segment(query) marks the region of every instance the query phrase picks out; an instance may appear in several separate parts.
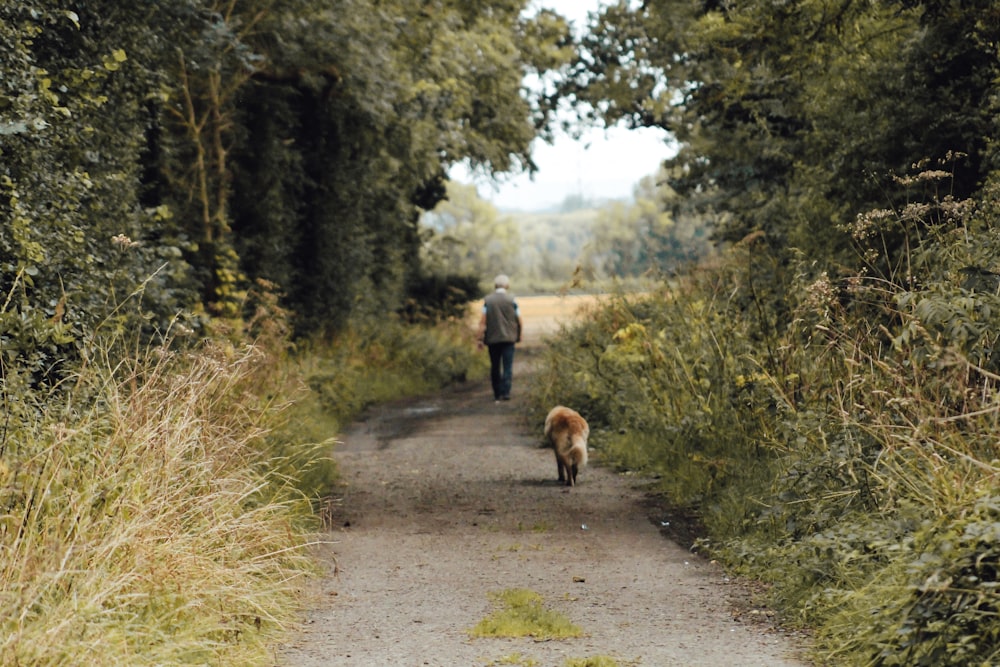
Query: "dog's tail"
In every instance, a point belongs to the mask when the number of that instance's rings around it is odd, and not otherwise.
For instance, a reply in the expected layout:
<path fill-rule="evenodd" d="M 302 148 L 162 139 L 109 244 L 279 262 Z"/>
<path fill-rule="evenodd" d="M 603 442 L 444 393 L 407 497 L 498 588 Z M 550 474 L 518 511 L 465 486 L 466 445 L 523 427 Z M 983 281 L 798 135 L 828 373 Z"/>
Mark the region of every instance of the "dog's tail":
<path fill-rule="evenodd" d="M 569 453 L 572 463 L 581 468 L 587 465 L 588 460 L 587 445 L 587 438 L 582 435 L 578 434 L 571 437 L 571 445 Z"/>

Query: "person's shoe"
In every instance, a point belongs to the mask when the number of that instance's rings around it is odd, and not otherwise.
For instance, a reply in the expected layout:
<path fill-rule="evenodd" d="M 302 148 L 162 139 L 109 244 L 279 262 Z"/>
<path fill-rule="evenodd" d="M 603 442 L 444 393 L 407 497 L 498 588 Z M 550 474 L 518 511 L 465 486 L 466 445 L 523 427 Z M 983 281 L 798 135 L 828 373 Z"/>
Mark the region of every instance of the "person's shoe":
<path fill-rule="evenodd" d="M 510 395 L 500 396 L 500 400 L 505 401 L 509 401 L 510 399 Z"/>

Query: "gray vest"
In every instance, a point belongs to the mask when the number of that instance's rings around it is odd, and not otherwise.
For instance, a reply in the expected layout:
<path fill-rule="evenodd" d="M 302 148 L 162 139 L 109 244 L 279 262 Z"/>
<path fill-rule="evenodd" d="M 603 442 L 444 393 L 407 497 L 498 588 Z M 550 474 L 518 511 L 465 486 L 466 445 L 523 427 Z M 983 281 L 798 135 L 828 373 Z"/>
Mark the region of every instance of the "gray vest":
<path fill-rule="evenodd" d="M 517 305 L 513 297 L 509 293 L 497 291 L 487 296 L 485 300 L 486 329 L 484 339 L 485 344 L 491 344 L 507 342 L 512 343 L 516 342 L 519 336 L 518 317 Z"/>

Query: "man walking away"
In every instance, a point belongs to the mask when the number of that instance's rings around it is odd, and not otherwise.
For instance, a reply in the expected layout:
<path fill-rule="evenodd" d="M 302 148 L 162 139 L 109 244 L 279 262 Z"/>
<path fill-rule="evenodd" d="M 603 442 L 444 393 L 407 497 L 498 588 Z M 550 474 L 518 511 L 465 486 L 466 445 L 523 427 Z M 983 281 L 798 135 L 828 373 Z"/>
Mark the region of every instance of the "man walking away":
<path fill-rule="evenodd" d="M 486 297 L 478 331 L 478 337 L 480 348 L 485 344 L 489 349 L 491 369 L 490 375 L 495 400 L 509 400 L 512 386 L 512 372 L 515 344 L 521 341 L 522 322 L 516 301 L 508 292 L 510 282 L 506 275 L 500 274 L 494 280 L 495 292 Z"/>

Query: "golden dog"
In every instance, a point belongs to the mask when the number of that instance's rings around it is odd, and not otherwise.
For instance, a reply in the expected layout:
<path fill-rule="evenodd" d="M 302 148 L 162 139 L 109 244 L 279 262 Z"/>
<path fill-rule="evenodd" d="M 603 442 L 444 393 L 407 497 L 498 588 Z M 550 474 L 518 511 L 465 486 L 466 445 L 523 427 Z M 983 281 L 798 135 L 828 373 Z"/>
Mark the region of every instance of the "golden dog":
<path fill-rule="evenodd" d="M 548 445 L 554 449 L 557 463 L 559 481 L 571 487 L 576 484 L 578 470 L 586 465 L 588 459 L 587 450 L 587 441 L 589 434 L 589 425 L 581 415 L 572 409 L 562 406 L 557 406 L 550 411 L 545 420 L 544 435 Z"/>

